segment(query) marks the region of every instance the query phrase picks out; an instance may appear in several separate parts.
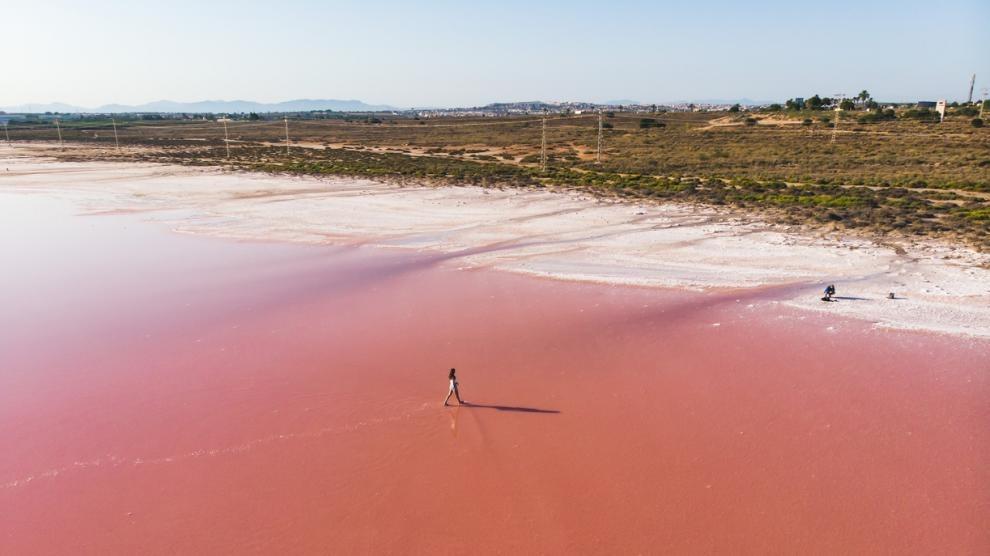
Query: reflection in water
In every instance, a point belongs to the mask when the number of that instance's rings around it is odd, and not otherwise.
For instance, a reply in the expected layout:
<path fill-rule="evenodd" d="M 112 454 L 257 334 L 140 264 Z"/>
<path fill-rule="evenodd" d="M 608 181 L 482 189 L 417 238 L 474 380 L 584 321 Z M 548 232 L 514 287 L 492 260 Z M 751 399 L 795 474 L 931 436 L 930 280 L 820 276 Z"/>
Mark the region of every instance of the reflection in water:
<path fill-rule="evenodd" d="M 459 410 L 460 406 L 455 406 L 454 410 L 449 412 L 450 420 L 451 418 L 451 428 L 452 434 L 456 439 L 457 435 L 457 423 Z"/>

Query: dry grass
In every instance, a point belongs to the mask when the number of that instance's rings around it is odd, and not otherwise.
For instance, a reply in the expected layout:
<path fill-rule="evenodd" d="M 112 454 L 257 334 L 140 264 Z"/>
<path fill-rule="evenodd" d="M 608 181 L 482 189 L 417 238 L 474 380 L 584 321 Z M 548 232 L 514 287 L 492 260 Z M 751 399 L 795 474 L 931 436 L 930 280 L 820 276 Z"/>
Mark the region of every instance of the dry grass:
<path fill-rule="evenodd" d="M 602 165 L 596 164 L 597 115 L 549 116 L 547 126 L 550 163 L 547 173 L 539 170 L 541 124 L 538 117 L 487 119 L 442 119 L 384 118 L 381 123 L 369 123 L 367 119 L 290 120 L 293 149 L 285 155 L 283 121 L 229 123 L 232 159 L 226 160 L 221 123 L 198 121 L 129 122 L 118 125 L 122 144 L 146 146 L 141 155 L 119 155 L 109 148 L 104 155 L 196 164 L 229 164 L 248 169 L 508 185 L 557 185 L 589 188 L 599 193 L 725 205 L 772 214 L 781 221 L 862 229 L 879 235 L 936 236 L 962 240 L 990 251 L 990 128 L 974 129 L 966 116 L 950 116 L 942 125 L 905 119 L 869 124 L 856 123 L 850 114 L 843 119 L 833 144 L 831 127 L 817 119 L 810 125 L 801 125 L 802 116 L 707 113 L 634 114 L 620 113 L 608 117 Z M 67 141 L 114 145 L 110 122 L 92 121 L 64 124 L 63 135 Z M 10 127 L 14 140 L 54 140 L 54 129 L 46 126 Z M 665 127 L 640 129 L 640 118 L 656 118 Z"/>

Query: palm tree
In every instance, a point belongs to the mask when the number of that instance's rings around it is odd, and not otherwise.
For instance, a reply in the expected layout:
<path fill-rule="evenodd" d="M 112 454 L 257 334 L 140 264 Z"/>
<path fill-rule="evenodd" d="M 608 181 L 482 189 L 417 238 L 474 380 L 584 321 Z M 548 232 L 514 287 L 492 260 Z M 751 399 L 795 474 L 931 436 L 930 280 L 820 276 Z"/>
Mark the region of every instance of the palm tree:
<path fill-rule="evenodd" d="M 867 90 L 863 89 L 856 97 L 860 102 L 865 104 L 867 100 L 869 100 L 871 97 Z"/>

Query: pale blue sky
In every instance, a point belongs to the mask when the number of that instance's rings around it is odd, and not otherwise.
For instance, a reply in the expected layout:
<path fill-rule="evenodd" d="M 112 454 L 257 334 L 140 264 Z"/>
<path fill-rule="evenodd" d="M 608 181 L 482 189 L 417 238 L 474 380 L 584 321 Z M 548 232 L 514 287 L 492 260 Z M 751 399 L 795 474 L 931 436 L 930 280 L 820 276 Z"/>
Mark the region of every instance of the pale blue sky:
<path fill-rule="evenodd" d="M 462 106 L 512 100 L 591 100 L 632 99 L 648 102 L 721 98 L 782 99 L 813 94 L 855 93 L 865 87 L 881 100 L 965 99 L 970 75 L 977 72 L 977 88 L 990 85 L 990 3 L 985 0 L 784 2 L 500 1 L 453 2 L 331 1 L 222 1 L 0 0 L 2 59 L 0 106 L 57 101 L 86 106 L 159 100 L 245 99 L 268 102 L 302 98 L 351 98 L 399 106 Z"/>

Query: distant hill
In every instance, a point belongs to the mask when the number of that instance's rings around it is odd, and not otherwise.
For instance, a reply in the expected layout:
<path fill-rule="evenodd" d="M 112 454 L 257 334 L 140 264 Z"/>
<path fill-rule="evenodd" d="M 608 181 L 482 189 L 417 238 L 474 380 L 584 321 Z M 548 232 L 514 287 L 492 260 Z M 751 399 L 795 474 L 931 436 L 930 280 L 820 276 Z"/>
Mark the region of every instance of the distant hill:
<path fill-rule="evenodd" d="M 328 110 L 354 112 L 395 110 L 392 106 L 367 104 L 358 100 L 312 99 L 299 99 L 276 103 L 263 103 L 240 100 L 227 101 L 221 100 L 210 100 L 195 102 L 179 102 L 164 100 L 138 105 L 109 104 L 93 108 L 74 106 L 62 103 L 30 104 L 0 108 L 0 110 L 13 113 L 22 112 L 54 112 L 117 113 L 138 112 L 161 113 L 222 113 L 275 112 L 298 112 L 320 110 Z"/>

